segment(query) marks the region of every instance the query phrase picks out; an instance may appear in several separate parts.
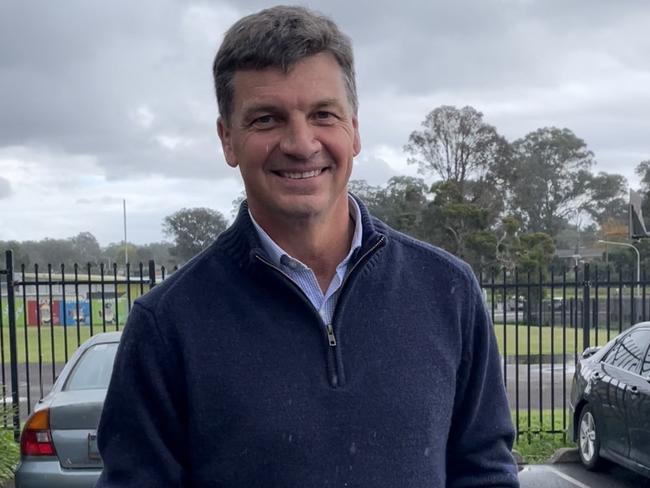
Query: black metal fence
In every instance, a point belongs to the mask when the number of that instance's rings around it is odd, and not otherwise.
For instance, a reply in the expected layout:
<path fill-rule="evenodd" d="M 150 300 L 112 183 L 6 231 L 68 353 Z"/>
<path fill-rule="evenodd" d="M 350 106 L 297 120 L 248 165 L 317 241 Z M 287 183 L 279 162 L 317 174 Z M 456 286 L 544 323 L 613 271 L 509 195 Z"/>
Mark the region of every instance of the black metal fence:
<path fill-rule="evenodd" d="M 650 317 L 650 309 L 647 297 L 648 280 L 644 269 L 639 280 L 636 270 L 614 270 L 607 266 L 585 265 L 560 272 L 550 270 L 522 273 L 516 270 L 510 273 L 505 271 L 480 273 L 480 280 L 486 302 L 492 318 L 503 361 L 503 374 L 519 441 L 530 439 L 532 435 L 557 434 L 566 437 L 570 421 L 569 401 L 571 384 L 576 362 L 585 348 L 604 344 L 632 325 Z"/>
<path fill-rule="evenodd" d="M 11 422 L 17 440 L 20 432 L 20 424 L 31 413 L 33 405 L 48 392 L 71 355 L 87 339 L 99 332 L 118 331 L 123 327 L 134 300 L 151 289 L 157 281 L 164 280 L 168 273 L 164 266 L 157 269 L 151 260 L 146 267 L 142 262 L 135 267 L 128 265 L 119 269 L 116 263 L 108 267 L 104 264 L 55 268 L 49 264 L 44 269 L 36 265 L 27 269 L 24 265 L 14 268 L 12 251 L 5 251 L 4 269 L 0 263 L 0 410 L 11 411 L 11 416 L 3 415 L 1 428 L 9 428 Z"/>
<path fill-rule="evenodd" d="M 502 271 L 480 273 L 480 282 L 493 322 L 503 361 L 503 376 L 520 442 L 540 434 L 565 435 L 570 422 L 568 409 L 571 381 L 577 357 L 587 346 L 603 344 L 631 325 L 650 317 L 646 288 L 649 284 L 644 270 L 639 280 L 634 273 L 586 265 L 568 271 L 527 273 Z M 135 266 L 74 266 L 14 268 L 11 251 L 6 251 L 4 266 L 0 262 L 0 408 L 13 408 L 13 418 L 2 420 L 4 428 L 13 428 L 18 438 L 21 422 L 29 415 L 35 402 L 46 394 L 74 350 L 89 337 L 99 332 L 122 329 L 135 298 L 145 293 L 168 274 L 164 267 L 156 268 L 153 261 Z"/>

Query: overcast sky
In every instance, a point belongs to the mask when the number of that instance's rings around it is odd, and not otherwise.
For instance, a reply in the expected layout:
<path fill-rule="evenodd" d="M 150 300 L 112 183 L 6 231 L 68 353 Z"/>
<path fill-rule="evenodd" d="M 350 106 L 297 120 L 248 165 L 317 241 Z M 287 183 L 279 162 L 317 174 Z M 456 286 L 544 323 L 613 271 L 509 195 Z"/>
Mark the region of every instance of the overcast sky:
<path fill-rule="evenodd" d="M 238 171 L 226 166 L 215 131 L 216 111 L 210 65 L 226 28 L 241 16 L 273 4 L 265 1 L 115 0 L 110 1 L 68 0 L 62 2 L 9 0 L 0 4 L 0 241 L 69 237 L 90 230 L 103 245 L 122 240 L 122 200 L 126 198 L 129 240 L 138 244 L 162 240 L 161 223 L 163 217 L 183 207 L 207 206 L 231 216 L 232 202 L 242 191 Z M 363 2 L 325 0 L 301 3 L 331 16 L 354 41 L 360 101 L 360 126 L 363 148 L 352 175 L 377 185 L 398 174 L 416 175 L 416 167 L 407 165 L 402 147 L 429 111 L 440 105 L 471 105 L 483 112 L 485 120 L 511 141 L 543 126 L 567 127 L 586 142 L 598 161 L 594 171 L 624 174 L 633 189 L 639 185 L 633 168 L 650 154 L 650 1 L 473 0 L 400 2 L 381 0 Z"/>

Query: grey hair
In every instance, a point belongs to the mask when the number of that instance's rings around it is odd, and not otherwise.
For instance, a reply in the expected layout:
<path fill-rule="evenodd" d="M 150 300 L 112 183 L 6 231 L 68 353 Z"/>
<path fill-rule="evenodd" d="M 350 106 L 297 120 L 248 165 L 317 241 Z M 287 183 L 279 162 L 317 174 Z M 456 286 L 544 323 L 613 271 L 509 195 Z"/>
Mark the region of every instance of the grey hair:
<path fill-rule="evenodd" d="M 234 92 L 233 79 L 236 71 L 250 69 L 259 70 L 271 67 L 280 69 L 286 73 L 300 60 L 322 52 L 328 52 L 334 56 L 341 68 L 349 102 L 356 115 L 358 106 L 352 47 L 350 40 L 331 19 L 300 6 L 276 6 L 242 18 L 230 27 L 214 59 L 213 68 L 214 83 L 220 115 L 227 124 L 232 116 Z"/>

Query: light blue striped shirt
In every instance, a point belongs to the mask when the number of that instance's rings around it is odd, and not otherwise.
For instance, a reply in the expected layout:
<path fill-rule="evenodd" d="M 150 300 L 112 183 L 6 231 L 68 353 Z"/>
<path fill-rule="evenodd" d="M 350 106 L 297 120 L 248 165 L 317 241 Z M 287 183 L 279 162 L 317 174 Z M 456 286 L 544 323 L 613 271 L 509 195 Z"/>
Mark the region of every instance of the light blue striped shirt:
<path fill-rule="evenodd" d="M 349 197 L 350 216 L 354 220 L 355 228 L 350 250 L 347 255 L 336 268 L 336 272 L 326 292 L 322 292 L 313 270 L 300 261 L 287 254 L 257 223 L 249 210 L 249 214 L 261 240 L 262 246 L 274 264 L 287 274 L 299 287 L 303 291 L 320 315 L 326 325 L 331 324 L 334 311 L 351 256 L 355 250 L 361 247 L 362 239 L 361 213 L 358 204 L 353 198 Z"/>

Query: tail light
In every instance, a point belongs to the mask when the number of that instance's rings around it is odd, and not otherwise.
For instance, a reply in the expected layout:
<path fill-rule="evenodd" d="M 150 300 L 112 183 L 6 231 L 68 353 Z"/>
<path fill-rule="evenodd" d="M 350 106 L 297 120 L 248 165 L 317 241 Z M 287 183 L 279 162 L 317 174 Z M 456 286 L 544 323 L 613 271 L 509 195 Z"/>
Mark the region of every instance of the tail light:
<path fill-rule="evenodd" d="M 51 434 L 49 420 L 49 409 L 44 409 L 33 413 L 27 421 L 23 429 L 21 437 L 21 454 L 24 456 L 52 456 L 56 454 Z"/>

